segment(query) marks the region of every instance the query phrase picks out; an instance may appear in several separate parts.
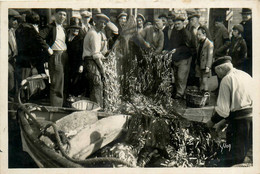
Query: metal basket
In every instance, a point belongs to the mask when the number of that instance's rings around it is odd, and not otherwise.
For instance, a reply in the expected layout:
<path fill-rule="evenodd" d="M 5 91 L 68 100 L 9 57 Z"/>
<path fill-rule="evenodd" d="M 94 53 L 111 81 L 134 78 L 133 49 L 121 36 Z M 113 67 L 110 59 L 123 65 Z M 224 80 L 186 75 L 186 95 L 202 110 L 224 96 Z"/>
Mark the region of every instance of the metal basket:
<path fill-rule="evenodd" d="M 207 101 L 210 97 L 210 93 L 208 92 L 203 93 L 199 91 L 195 90 L 191 90 L 186 92 L 186 103 L 187 107 L 199 108 L 204 107 Z"/>
<path fill-rule="evenodd" d="M 87 100 L 80 100 L 78 101 L 77 101 L 71 104 L 72 107 L 76 109 L 83 110 L 96 111 L 101 109 L 99 105 L 97 103 Z"/>

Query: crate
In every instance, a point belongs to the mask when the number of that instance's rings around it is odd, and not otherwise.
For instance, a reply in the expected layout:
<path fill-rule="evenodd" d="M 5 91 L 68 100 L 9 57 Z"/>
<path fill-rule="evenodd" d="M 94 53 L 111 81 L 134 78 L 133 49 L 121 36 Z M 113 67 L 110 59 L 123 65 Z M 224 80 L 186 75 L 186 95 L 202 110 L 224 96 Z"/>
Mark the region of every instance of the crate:
<path fill-rule="evenodd" d="M 96 111 L 101 109 L 99 105 L 97 103 L 87 100 L 80 100 L 78 101 L 77 101 L 71 104 L 72 107 L 79 110 L 83 110 Z"/>
<path fill-rule="evenodd" d="M 198 108 L 204 107 L 208 99 L 209 100 L 210 98 L 210 94 L 211 93 L 207 92 L 204 93 L 197 90 L 187 90 L 186 93 L 186 103 L 187 107 Z"/>

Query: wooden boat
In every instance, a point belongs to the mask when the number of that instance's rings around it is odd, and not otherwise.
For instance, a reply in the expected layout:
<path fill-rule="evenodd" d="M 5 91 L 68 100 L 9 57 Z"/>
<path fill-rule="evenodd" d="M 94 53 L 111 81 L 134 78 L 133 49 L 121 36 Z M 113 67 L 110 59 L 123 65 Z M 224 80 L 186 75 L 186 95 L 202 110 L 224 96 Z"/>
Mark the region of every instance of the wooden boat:
<path fill-rule="evenodd" d="M 98 106 L 92 102 L 84 100 L 83 104 L 76 103 L 80 106 L 84 106 L 89 110 L 79 110 L 83 108 L 70 108 L 46 106 L 30 103 L 23 103 L 19 99 L 19 108 L 17 112 L 18 120 L 20 126 L 23 150 L 29 153 L 29 154 L 39 167 L 50 168 L 55 168 L 59 167 L 63 168 L 86 167 L 90 167 L 97 163 L 106 162 L 114 162 L 132 166 L 125 162 L 116 158 L 87 158 L 92 154 L 103 147 L 119 138 L 125 130 L 129 117 L 128 115 L 118 115 L 102 112 L 97 112 Z M 67 132 L 71 126 L 78 131 L 73 135 L 69 137 L 72 138 L 64 144 L 64 138 Z M 91 104 L 86 107 L 88 102 Z"/>

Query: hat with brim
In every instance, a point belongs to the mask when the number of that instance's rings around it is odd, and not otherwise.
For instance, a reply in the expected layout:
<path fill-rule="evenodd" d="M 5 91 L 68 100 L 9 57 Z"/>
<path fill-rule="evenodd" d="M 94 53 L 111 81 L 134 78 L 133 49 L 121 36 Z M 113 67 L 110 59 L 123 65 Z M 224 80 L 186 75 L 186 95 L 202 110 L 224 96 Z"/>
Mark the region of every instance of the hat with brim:
<path fill-rule="evenodd" d="M 83 11 L 82 13 L 81 11 L 81 16 L 84 17 L 91 17 L 92 15 L 93 14 L 89 11 Z"/>
<path fill-rule="evenodd" d="M 119 33 L 118 27 L 110 21 L 107 23 L 107 27 L 113 32 L 111 33 L 118 35 Z"/>
<path fill-rule="evenodd" d="M 120 18 L 123 16 L 128 16 L 128 14 L 124 12 L 121 12 L 118 16 L 117 18 L 119 19 Z"/>
<path fill-rule="evenodd" d="M 96 14 L 94 17 L 95 22 L 96 21 L 101 20 L 105 20 L 107 22 L 111 21 L 110 20 L 110 18 L 104 14 L 102 13 L 98 13 L 100 14 Z"/>
<path fill-rule="evenodd" d="M 8 15 L 13 17 L 16 18 L 20 18 L 21 16 L 18 11 L 17 11 L 13 9 L 8 9 Z"/>
<path fill-rule="evenodd" d="M 137 16 L 137 18 L 141 18 L 144 22 L 146 20 L 144 16 L 140 13 L 138 13 Z"/>
<path fill-rule="evenodd" d="M 212 68 L 214 71 L 215 67 L 216 67 L 225 63 L 230 63 L 232 60 L 233 59 L 229 56 L 222 56 L 224 57 L 220 57 L 212 64 Z"/>
<path fill-rule="evenodd" d="M 241 34 L 244 30 L 244 27 L 240 24 L 235 25 L 233 26 L 233 30 L 236 30 L 240 32 Z"/>
<path fill-rule="evenodd" d="M 185 17 L 181 16 L 176 16 L 174 20 L 175 21 L 185 21 Z"/>
<path fill-rule="evenodd" d="M 67 28 L 71 29 L 80 29 L 82 28 L 78 25 L 72 25 Z"/>
<path fill-rule="evenodd" d="M 248 8 L 243 8 L 241 14 L 252 14 L 252 10 Z"/>
<path fill-rule="evenodd" d="M 194 17 L 200 18 L 200 15 L 197 13 L 193 13 L 195 14 L 192 14 L 188 16 L 188 20 L 189 20 Z"/>

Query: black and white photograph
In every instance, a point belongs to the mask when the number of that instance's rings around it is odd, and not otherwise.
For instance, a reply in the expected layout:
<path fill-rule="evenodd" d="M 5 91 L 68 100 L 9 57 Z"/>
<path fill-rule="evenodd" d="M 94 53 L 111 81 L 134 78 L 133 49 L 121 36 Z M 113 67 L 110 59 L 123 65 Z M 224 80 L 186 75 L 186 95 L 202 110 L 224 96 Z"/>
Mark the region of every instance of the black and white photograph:
<path fill-rule="evenodd" d="M 255 112 L 257 91 L 257 76 L 253 70 L 256 56 L 253 28 L 256 10 L 251 6 L 233 7 L 214 7 L 202 8 L 198 5 L 194 7 L 180 6 L 175 7 L 174 2 L 159 8 L 151 8 L 144 5 L 118 8 L 111 3 L 109 8 L 99 7 L 91 8 L 81 5 L 61 7 L 58 1 L 56 7 L 44 8 L 11 6 L 6 8 L 6 40 L 1 40 L 1 44 L 8 44 L 8 68 L 6 68 L 6 92 L 8 97 L 5 101 L 8 108 L 7 115 L 7 171 L 14 169 L 18 170 L 43 168 L 103 168 L 150 168 L 169 169 L 184 168 L 255 169 L 258 146 L 253 146 L 256 140 L 253 128 L 260 126 L 253 118 L 259 116 L 259 112 Z"/>

